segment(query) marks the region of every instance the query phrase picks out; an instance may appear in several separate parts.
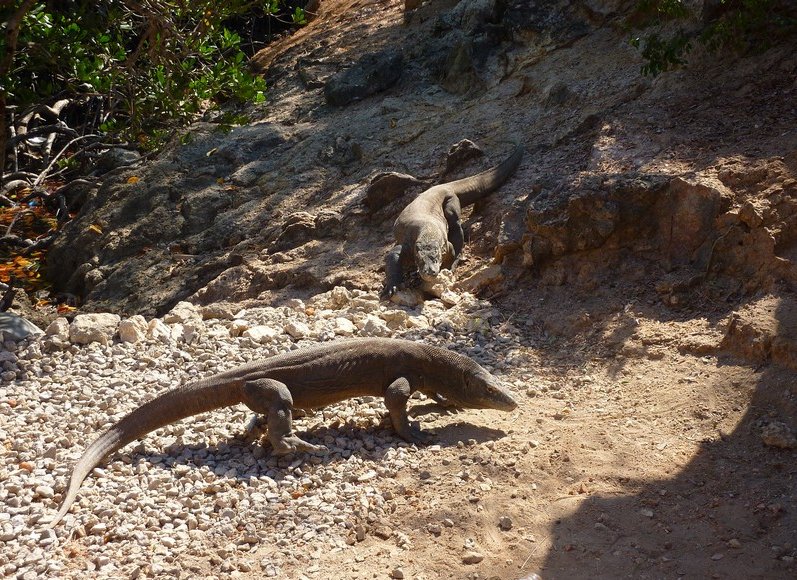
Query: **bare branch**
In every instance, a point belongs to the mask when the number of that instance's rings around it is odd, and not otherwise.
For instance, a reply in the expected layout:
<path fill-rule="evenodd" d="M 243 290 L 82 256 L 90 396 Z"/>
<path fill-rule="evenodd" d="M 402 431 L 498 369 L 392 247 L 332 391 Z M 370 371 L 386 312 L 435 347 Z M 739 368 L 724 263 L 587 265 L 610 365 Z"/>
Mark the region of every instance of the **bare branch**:
<path fill-rule="evenodd" d="M 5 23 L 6 34 L 5 45 L 5 53 L 0 63 L 0 78 L 5 79 L 9 78 L 9 73 L 16 51 L 18 37 L 20 29 L 20 24 L 25 15 L 33 5 L 35 0 L 24 0 L 22 3 L 12 15 Z M 6 118 L 7 95 L 5 89 L 0 86 L 0 176 L 5 172 L 5 157 L 7 133 Z"/>
<path fill-rule="evenodd" d="M 98 139 L 102 136 L 94 134 L 89 134 L 87 135 L 79 136 L 67 143 L 52 160 L 41 174 L 37 178 L 32 185 L 35 187 L 41 184 L 47 176 L 49 172 L 62 155 L 74 144 L 85 139 L 94 138 Z"/>
<path fill-rule="evenodd" d="M 25 133 L 20 133 L 7 141 L 7 146 L 14 146 L 19 142 L 43 135 L 49 135 L 53 133 L 58 133 L 66 135 L 69 137 L 75 137 L 80 134 L 59 120 L 58 124 L 41 126 L 33 129 Z"/>
<path fill-rule="evenodd" d="M 17 172 L 10 173 L 3 176 L 1 181 L 9 182 L 13 180 L 20 180 L 18 179 L 26 180 L 35 179 L 37 176 L 37 174 L 31 172 L 21 171 L 15 171 Z"/>
<path fill-rule="evenodd" d="M 26 180 L 12 180 L 2 186 L 0 190 L 0 196 L 6 197 L 6 195 L 19 188 L 26 187 L 31 187 L 31 183 Z"/>

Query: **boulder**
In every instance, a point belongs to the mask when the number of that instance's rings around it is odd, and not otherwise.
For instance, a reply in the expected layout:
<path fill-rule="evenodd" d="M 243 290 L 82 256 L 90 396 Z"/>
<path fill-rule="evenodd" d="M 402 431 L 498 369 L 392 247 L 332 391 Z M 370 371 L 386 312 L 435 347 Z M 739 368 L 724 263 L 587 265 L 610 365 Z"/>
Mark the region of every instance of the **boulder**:
<path fill-rule="evenodd" d="M 400 78 L 404 64 L 401 52 L 394 49 L 387 49 L 382 51 L 365 55 L 352 67 L 335 75 L 327 81 L 324 90 L 327 103 L 336 106 L 344 106 L 352 102 L 363 99 L 373 94 L 384 91 L 394 85 Z"/>
<path fill-rule="evenodd" d="M 31 335 L 39 335 L 44 332 L 28 320 L 10 312 L 0 312 L 0 332 L 5 340 L 19 341 Z"/>
<path fill-rule="evenodd" d="M 148 326 L 145 318 L 141 315 L 135 315 L 127 319 L 120 321 L 118 328 L 119 337 L 122 342 L 131 343 L 138 343 L 146 338 Z"/>
<path fill-rule="evenodd" d="M 90 314 L 80 314 L 75 317 L 70 325 L 69 332 L 69 338 L 72 343 L 77 344 L 88 344 L 94 342 L 98 342 L 101 344 L 107 344 L 112 341 L 121 319 L 118 315 L 107 313 L 92 313 Z"/>

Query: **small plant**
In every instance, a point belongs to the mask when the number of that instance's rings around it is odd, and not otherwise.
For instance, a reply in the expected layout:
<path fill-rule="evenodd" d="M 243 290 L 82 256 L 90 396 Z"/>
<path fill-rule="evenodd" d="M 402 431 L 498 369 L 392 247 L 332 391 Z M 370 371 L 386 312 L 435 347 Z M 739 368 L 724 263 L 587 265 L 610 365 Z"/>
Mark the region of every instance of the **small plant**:
<path fill-rule="evenodd" d="M 679 65 L 685 64 L 684 57 L 691 48 L 691 40 L 686 34 L 680 33 L 672 37 L 665 39 L 654 33 L 647 36 L 643 41 L 638 37 L 631 40 L 631 45 L 641 50 L 641 54 L 645 61 L 641 68 L 641 74 L 655 76 Z"/>
<path fill-rule="evenodd" d="M 235 19 L 284 15 L 296 26 L 307 23 L 302 8 L 286 11 L 282 0 L 236 0 L 220 3 L 207 0 L 184 1 L 77 0 L 55 3 L 15 0 L 10 8 L 0 9 L 0 17 L 6 26 L 0 30 L 0 62 L 7 61 L 7 70 L 2 70 L 4 105 L 14 105 L 18 110 L 62 95 L 85 100 L 91 97 L 102 99 L 102 109 L 92 131 L 119 133 L 121 137 L 137 141 L 142 133 L 154 139 L 159 129 L 194 118 L 198 113 L 226 102 L 264 102 L 266 88 L 263 79 L 249 73 L 242 37 L 227 24 Z M 16 42 L 10 42 L 8 23 L 19 16 Z"/>
<path fill-rule="evenodd" d="M 40 289 L 44 281 L 39 274 L 39 264 L 61 224 L 71 218 L 65 192 L 71 179 L 94 167 L 91 161 L 113 147 L 153 151 L 159 149 L 179 128 L 209 110 L 228 104 L 264 102 L 266 93 L 265 81 L 248 70 L 248 57 L 264 42 L 254 31 L 254 23 L 264 21 L 271 27 L 272 19 L 283 29 L 307 23 L 304 11 L 290 3 L 302 0 L 230 0 L 222 3 L 209 0 L 60 0 L 54 3 L 31 0 L 6 0 L 0 4 L 0 223 L 5 233 L 0 236 L 0 281 L 15 279 L 27 291 Z M 230 107 L 220 116 L 225 124 L 242 122 L 240 108 Z"/>
<path fill-rule="evenodd" d="M 643 35 L 633 35 L 629 43 L 639 50 L 645 61 L 641 69 L 643 74 L 655 76 L 663 72 L 684 64 L 687 56 L 696 41 L 716 52 L 727 50 L 743 51 L 750 50 L 764 50 L 783 38 L 797 32 L 797 4 L 791 0 L 707 0 L 702 3 L 702 13 L 698 15 L 691 10 L 685 0 L 640 0 L 627 23 L 631 29 L 643 30 L 653 30 Z"/>

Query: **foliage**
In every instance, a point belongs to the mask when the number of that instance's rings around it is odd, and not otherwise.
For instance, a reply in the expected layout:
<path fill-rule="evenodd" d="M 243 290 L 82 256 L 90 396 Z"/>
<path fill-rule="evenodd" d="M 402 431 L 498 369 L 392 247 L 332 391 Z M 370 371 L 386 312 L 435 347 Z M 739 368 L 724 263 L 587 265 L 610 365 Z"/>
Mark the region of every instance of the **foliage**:
<path fill-rule="evenodd" d="M 157 149 L 177 127 L 224 103 L 262 102 L 265 98 L 265 82 L 247 69 L 248 58 L 262 43 L 258 34 L 265 31 L 265 36 L 306 23 L 305 12 L 294 4 L 303 0 L 97 0 L 3 0 L 0 4 L 0 230 L 0 282 L 11 282 L 29 292 L 46 290 L 48 284 L 39 272 L 47 249 L 60 225 L 70 218 L 62 186 L 86 167 L 86 159 L 95 159 L 111 146 L 125 147 L 125 140 L 145 149 Z M 219 117 L 224 123 L 241 122 L 241 114 L 232 107 Z"/>
<path fill-rule="evenodd" d="M 198 113 L 226 101 L 259 102 L 265 99 L 265 82 L 247 71 L 247 57 L 243 50 L 241 36 L 225 25 L 231 18 L 253 13 L 272 14 L 280 11 L 280 0 L 214 2 L 209 0 L 99 0 L 63 0 L 59 2 L 36 2 L 25 14 L 20 27 L 18 42 L 4 85 L 7 103 L 22 107 L 64 95 L 100 96 L 105 101 L 98 129 L 103 132 L 118 132 L 146 144 L 174 121 L 188 121 Z M 0 38 L 0 58 L 8 53 L 9 48 L 3 34 Z M 303 22 L 304 14 L 300 10 L 291 16 L 296 23 Z M 13 3 L 18 9 L 24 2 L 17 0 Z"/>
<path fill-rule="evenodd" d="M 629 19 L 628 24 L 635 29 L 653 30 L 644 35 L 636 35 L 631 38 L 631 44 L 640 50 L 645 61 L 641 73 L 654 76 L 685 63 L 686 57 L 694 45 L 695 40 L 714 51 L 734 50 L 738 51 L 767 49 L 780 39 L 797 31 L 797 10 L 792 0 L 705 0 L 702 4 L 702 12 L 697 16 L 686 0 L 639 0 L 634 13 Z M 685 27 L 691 21 L 692 27 Z"/>
<path fill-rule="evenodd" d="M 40 272 L 42 266 L 44 253 L 42 250 L 35 250 L 22 255 L 14 247 L 0 246 L 0 281 L 7 284 L 12 282 L 28 290 L 38 290 L 43 288 L 47 285 Z M 22 237 L 36 238 L 52 232 L 56 226 L 56 221 L 52 216 L 50 210 L 35 201 L 31 201 L 10 207 L 0 207 L 0 228 L 6 231 L 15 225 Z"/>

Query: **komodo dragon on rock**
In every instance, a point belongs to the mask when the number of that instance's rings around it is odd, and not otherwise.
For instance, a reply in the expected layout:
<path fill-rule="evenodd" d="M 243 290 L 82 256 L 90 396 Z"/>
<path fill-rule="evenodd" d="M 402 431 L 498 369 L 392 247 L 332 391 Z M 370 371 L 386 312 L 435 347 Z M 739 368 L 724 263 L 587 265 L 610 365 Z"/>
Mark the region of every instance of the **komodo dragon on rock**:
<path fill-rule="evenodd" d="M 422 280 L 434 281 L 442 268 L 454 269 L 464 246 L 464 236 L 461 219 L 461 208 L 476 202 L 496 189 L 514 173 L 520 162 L 524 151 L 522 146 L 518 146 L 510 157 L 496 167 L 467 178 L 434 186 L 422 192 L 397 217 L 393 228 L 396 245 L 386 256 L 386 283 L 381 295 L 384 300 L 397 292 L 403 282 L 404 272 L 416 267 Z"/>
<path fill-rule="evenodd" d="M 494 409 L 512 412 L 518 405 L 499 380 L 471 359 L 443 348 L 405 340 L 377 338 L 363 338 L 324 343 L 274 356 L 259 362 L 252 362 L 166 392 L 137 408 L 100 435 L 85 451 L 73 469 L 60 509 L 48 527 L 53 528 L 69 510 L 84 479 L 108 455 L 151 432 L 184 418 L 242 402 L 255 412 L 266 416 L 269 439 L 276 454 L 285 454 L 296 451 L 321 452 L 327 448 L 301 440 L 292 430 L 292 409 L 309 409 L 321 407 L 357 396 L 382 396 L 397 435 L 410 442 L 424 442 L 428 435 L 409 424 L 406 405 L 411 393 L 418 391 L 440 402 L 457 407 Z"/>

